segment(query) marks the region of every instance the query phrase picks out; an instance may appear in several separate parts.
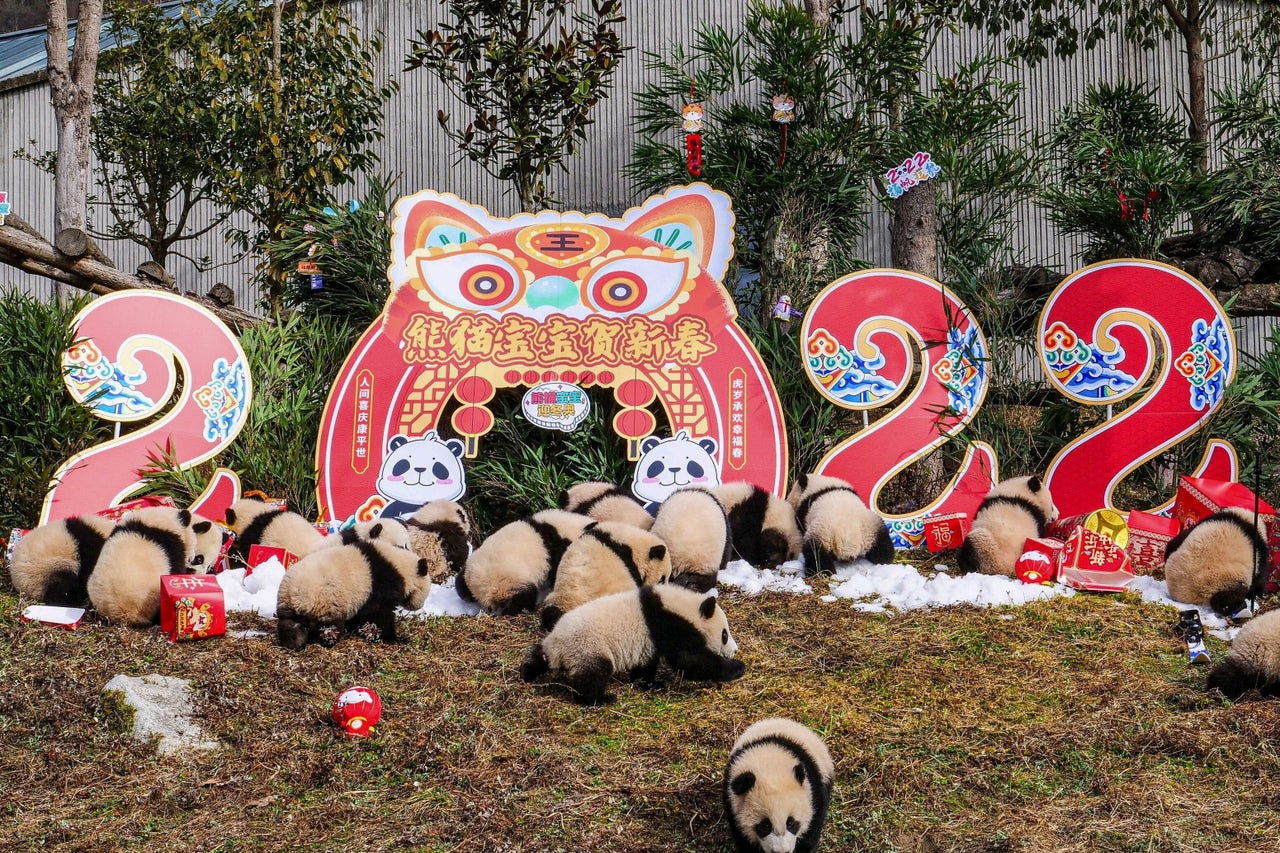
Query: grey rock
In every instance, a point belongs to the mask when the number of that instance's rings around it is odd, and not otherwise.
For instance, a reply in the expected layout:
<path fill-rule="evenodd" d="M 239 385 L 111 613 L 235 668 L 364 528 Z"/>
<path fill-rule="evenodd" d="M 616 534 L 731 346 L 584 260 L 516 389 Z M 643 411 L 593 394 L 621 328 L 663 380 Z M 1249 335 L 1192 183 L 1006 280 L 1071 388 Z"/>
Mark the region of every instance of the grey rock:
<path fill-rule="evenodd" d="M 154 742 L 160 755 L 186 750 L 215 750 L 221 745 L 209 738 L 194 720 L 190 682 L 182 679 L 153 674 L 137 678 L 120 674 L 113 677 L 103 688 L 104 703 L 109 713 L 125 732 L 140 742 L 149 743 Z"/>

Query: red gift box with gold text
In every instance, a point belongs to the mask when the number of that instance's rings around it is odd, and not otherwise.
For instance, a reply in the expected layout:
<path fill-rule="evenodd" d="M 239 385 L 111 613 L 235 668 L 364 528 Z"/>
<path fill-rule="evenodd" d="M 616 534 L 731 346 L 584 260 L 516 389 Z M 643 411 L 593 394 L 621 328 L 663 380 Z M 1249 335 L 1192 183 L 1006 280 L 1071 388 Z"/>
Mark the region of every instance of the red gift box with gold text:
<path fill-rule="evenodd" d="M 207 638 L 226 635 L 226 614 L 224 596 L 221 588 L 214 576 L 185 574 L 180 575 L 166 575 L 161 578 L 161 602 L 160 606 L 161 628 L 171 641 Z"/>
<path fill-rule="evenodd" d="M 1130 560 L 1126 552 L 1108 538 L 1083 527 L 1077 527 L 1065 544 L 1060 579 L 1071 587 L 1082 590 L 1115 592 L 1124 591 L 1134 575 Z"/>
<path fill-rule="evenodd" d="M 1126 550 L 1130 557 L 1135 573 L 1148 574 L 1163 566 L 1166 546 L 1178 533 L 1181 527 L 1176 519 L 1132 509 L 1126 517 L 1130 535 Z"/>
<path fill-rule="evenodd" d="M 1039 583 L 1052 582 L 1057 579 L 1065 545 L 1059 539 L 1047 538 L 1029 538 L 1025 540 L 1023 552 L 1015 565 L 1015 575 L 1025 583 Z"/>
<path fill-rule="evenodd" d="M 950 513 L 948 514 L 926 516 L 924 520 L 924 536 L 928 552 L 937 553 L 959 548 L 967 535 L 970 525 L 967 513 Z"/>

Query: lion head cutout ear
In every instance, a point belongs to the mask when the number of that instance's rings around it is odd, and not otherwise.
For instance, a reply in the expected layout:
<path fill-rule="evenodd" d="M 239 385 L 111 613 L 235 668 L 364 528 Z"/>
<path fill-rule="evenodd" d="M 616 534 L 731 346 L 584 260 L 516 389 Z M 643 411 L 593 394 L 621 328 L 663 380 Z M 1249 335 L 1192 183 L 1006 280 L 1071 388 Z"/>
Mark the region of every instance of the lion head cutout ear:
<path fill-rule="evenodd" d="M 623 215 L 626 231 L 654 241 L 670 248 L 688 250 L 701 268 L 717 281 L 722 281 L 733 253 L 734 217 L 729 196 L 700 183 L 688 186 L 674 187 L 662 195 L 652 197 Z"/>

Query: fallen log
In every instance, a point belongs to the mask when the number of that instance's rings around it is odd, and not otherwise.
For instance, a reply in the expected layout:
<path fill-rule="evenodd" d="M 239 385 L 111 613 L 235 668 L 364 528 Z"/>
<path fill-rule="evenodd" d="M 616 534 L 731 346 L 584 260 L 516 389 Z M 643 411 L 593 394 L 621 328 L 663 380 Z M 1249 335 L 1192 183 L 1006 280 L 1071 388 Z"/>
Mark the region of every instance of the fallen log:
<path fill-rule="evenodd" d="M 59 234 L 60 241 L 73 251 L 67 252 L 52 244 L 18 217 L 9 215 L 0 230 L 0 262 L 98 295 L 128 290 L 155 290 L 172 293 L 177 291 L 146 276 L 125 273 L 106 260 L 88 235 L 83 234 L 83 241 L 74 232 L 78 229 L 67 229 Z M 208 296 L 189 297 L 234 329 L 241 330 L 262 323 L 262 318 Z"/>

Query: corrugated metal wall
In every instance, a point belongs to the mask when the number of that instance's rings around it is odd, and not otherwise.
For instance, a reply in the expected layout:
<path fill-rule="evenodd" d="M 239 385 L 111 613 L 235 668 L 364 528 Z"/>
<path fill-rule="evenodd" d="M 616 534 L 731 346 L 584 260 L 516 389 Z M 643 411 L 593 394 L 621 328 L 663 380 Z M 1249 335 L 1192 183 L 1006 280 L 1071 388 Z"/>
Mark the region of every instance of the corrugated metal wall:
<path fill-rule="evenodd" d="M 381 33 L 385 46 L 379 74 L 400 80 L 401 90 L 388 106 L 382 156 L 384 171 L 399 176 L 400 193 L 429 187 L 455 193 L 501 214 L 513 213 L 517 204 L 507 189 L 470 162 L 456 163 L 456 153 L 435 121 L 438 108 L 461 115 L 464 108 L 425 70 L 402 74 L 403 58 L 415 32 L 435 25 L 440 4 L 418 0 L 367 0 L 346 4 L 362 31 Z M 599 106 L 584 149 L 568 161 L 568 173 L 554 177 L 552 187 L 568 208 L 616 213 L 641 200 L 621 174 L 630 156 L 632 103 L 629 96 L 649 79 L 642 62 L 645 52 L 662 51 L 675 42 L 689 40 L 699 25 L 711 21 L 735 30 L 745 15 L 746 3 L 720 0 L 630 0 L 622 40 L 632 46 L 615 78 L 613 96 Z M 1130 48 L 1118 34 L 1091 50 L 1066 61 L 1050 60 L 1016 74 L 1025 88 L 1019 105 L 1023 119 L 1018 135 L 1027 140 L 1048 129 L 1056 110 L 1080 97 L 1090 82 L 1129 80 L 1156 84 L 1165 107 L 1180 112 L 1178 97 L 1166 84 L 1170 80 L 1182 82 L 1180 47 L 1170 42 L 1149 53 Z M 44 84 L 0 93 L 0 189 L 7 189 L 16 211 L 43 230 L 52 227 L 52 181 L 31 164 L 7 158 L 8 153 L 36 138 L 38 151 L 53 147 L 55 127 Z M 1071 270 L 1079 254 L 1079 244 L 1058 235 L 1033 203 L 1022 204 L 1015 235 L 1029 260 Z M 199 250 L 224 266 L 203 275 L 181 262 L 175 272 L 181 281 L 205 291 L 214 281 L 224 281 L 236 289 L 238 305 L 252 306 L 254 298 L 247 283 L 251 260 L 232 263 L 233 251 L 212 234 Z M 985 36 L 964 32 L 942 37 L 931 56 L 930 69 L 946 70 L 973 58 L 989 45 Z M 885 211 L 872 210 L 862 254 L 877 264 L 888 264 L 890 239 Z M 1270 319 L 1245 322 L 1239 340 L 1246 351 L 1260 352 Z M 48 282 L 3 268 L 0 277 L 35 293 L 49 293 Z M 1211 88 L 1239 74 L 1238 61 L 1228 57 L 1211 65 Z M 109 249 L 122 267 L 129 268 L 145 257 L 139 248 L 118 242 Z"/>

